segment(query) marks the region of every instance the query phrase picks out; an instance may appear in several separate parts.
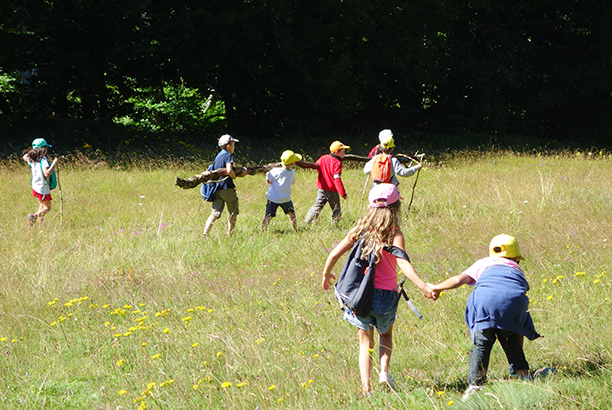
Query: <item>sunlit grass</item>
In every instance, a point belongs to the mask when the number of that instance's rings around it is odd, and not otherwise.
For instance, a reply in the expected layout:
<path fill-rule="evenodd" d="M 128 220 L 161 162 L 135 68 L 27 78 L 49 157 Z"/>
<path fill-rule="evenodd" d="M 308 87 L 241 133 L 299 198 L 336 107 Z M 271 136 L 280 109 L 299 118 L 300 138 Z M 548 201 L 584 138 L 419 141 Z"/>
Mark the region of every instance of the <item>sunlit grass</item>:
<path fill-rule="evenodd" d="M 493 350 L 488 388 L 467 403 L 462 402 L 471 345 L 463 317 L 469 287 L 447 291 L 438 302 L 424 301 L 412 287 L 407 290 L 426 319 L 419 321 L 405 305 L 399 309 L 391 371 L 397 382 L 396 394 L 377 387 L 371 399 L 359 399 L 357 332 L 342 320 L 332 293 L 320 291 L 320 273 L 328 251 L 336 244 L 365 209 L 364 176 L 358 169 L 347 167 L 343 177 L 350 197 L 343 204 L 344 220 L 337 226 L 332 225 L 328 208 L 312 227 L 302 222 L 316 195 L 315 172 L 298 170 L 293 198 L 298 216 L 298 232 L 293 234 L 288 218 L 280 212 L 265 234 L 259 231 L 265 208 L 266 184 L 262 174 L 237 180 L 241 211 L 235 234 L 227 238 L 225 212 L 207 239 L 200 239 L 211 205 L 203 202 L 197 190 L 182 190 L 172 185 L 175 177 L 201 173 L 203 162 L 134 160 L 129 166 L 115 166 L 100 159 L 80 164 L 77 155 L 60 169 L 63 205 L 58 190 L 53 191 L 54 207 L 45 225 L 27 229 L 23 218 L 37 207 L 29 189 L 29 169 L 15 160 L 1 164 L 0 283 L 0 338 L 1 354 L 0 402 L 4 408 L 251 408 L 325 409 L 394 408 L 606 408 L 610 386 L 610 249 L 612 172 L 607 154 L 571 153 L 543 156 L 498 153 L 452 155 L 421 171 L 411 210 L 404 223 L 407 250 L 422 278 L 435 283 L 461 271 L 486 253 L 489 239 L 502 231 L 516 236 L 527 259 L 523 265 L 529 281 L 532 315 L 538 331 L 546 337 L 526 344 L 526 354 L 532 368 L 557 367 L 554 377 L 529 384 L 507 380 L 507 364 L 499 346 Z M 415 178 L 407 178 L 399 186 L 407 206 Z"/>

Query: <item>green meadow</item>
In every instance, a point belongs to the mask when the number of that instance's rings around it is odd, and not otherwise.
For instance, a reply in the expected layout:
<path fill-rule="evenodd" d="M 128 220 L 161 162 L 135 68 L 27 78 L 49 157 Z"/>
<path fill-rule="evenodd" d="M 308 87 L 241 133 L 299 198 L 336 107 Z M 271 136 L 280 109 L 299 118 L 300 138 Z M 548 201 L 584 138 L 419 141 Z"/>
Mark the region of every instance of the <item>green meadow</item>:
<path fill-rule="evenodd" d="M 25 215 L 38 209 L 29 185 L 30 171 L 23 161 L 5 160 L 0 165 L 0 408 L 7 409 L 457 409 L 605 409 L 612 400 L 611 331 L 612 161 L 608 152 L 517 153 L 468 151 L 435 158 L 420 173 L 411 209 L 407 212 L 415 177 L 401 179 L 406 249 L 421 278 L 434 283 L 459 273 L 487 253 L 490 239 L 501 232 L 516 236 L 526 259 L 522 264 L 530 285 L 531 313 L 537 329 L 544 337 L 524 344 L 532 370 L 554 366 L 556 373 L 527 383 L 509 379 L 506 358 L 497 343 L 492 354 L 487 387 L 464 403 L 461 398 L 466 386 L 471 341 L 463 316 L 470 287 L 448 291 L 436 302 L 424 299 L 413 285 L 407 286 L 408 294 L 425 318 L 420 321 L 404 303 L 398 310 L 390 372 L 396 380 L 396 392 L 375 384 L 372 397 L 360 398 L 357 331 L 343 320 L 332 291 L 321 291 L 321 271 L 328 253 L 367 208 L 364 175 L 358 167 L 347 164 L 342 176 L 349 196 L 342 204 L 344 219 L 334 226 L 327 207 L 316 223 L 305 227 L 303 220 L 316 195 L 316 172 L 298 169 L 292 196 L 298 216 L 298 233 L 292 231 L 287 217 L 280 212 L 265 234 L 259 231 L 265 208 L 266 183 L 263 174 L 236 179 L 241 210 L 234 236 L 226 236 L 226 211 L 206 239 L 200 238 L 211 205 L 202 201 L 198 189 L 184 190 L 174 186 L 174 179 L 203 172 L 205 161 L 144 160 L 121 166 L 71 155 L 60 166 L 61 191 L 53 190 L 53 208 L 44 225 L 26 226 Z"/>

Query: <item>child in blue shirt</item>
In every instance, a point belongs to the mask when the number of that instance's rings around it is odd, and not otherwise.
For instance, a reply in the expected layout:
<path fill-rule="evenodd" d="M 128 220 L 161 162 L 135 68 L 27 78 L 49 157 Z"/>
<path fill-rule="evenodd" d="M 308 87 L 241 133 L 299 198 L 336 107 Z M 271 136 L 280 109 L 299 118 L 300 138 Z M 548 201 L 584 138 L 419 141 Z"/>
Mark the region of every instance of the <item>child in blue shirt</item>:
<path fill-rule="evenodd" d="M 463 397 L 464 402 L 472 394 L 481 390 L 486 378 L 491 350 L 497 338 L 500 342 L 509 362 L 511 376 L 529 379 L 529 365 L 524 355 L 523 346 L 524 337 L 533 340 L 541 336 L 536 331 L 528 310 L 529 300 L 526 293 L 529 289 L 529 285 L 519 264 L 522 259 L 517 240 L 510 235 L 502 234 L 493 238 L 490 244 L 490 256 L 476 262 L 462 273 L 435 285 L 429 285 L 437 296 L 444 290 L 456 288 L 464 284 L 473 285 L 474 289 L 467 301 L 465 317 L 474 344 L 470 360 L 470 368 L 468 380 L 469 386 Z"/>
<path fill-rule="evenodd" d="M 291 169 L 295 163 L 302 160 L 302 156 L 290 150 L 285 150 L 281 156 L 282 168 L 275 168 L 269 171 L 266 178 L 268 185 L 268 189 L 266 195 L 267 201 L 265 215 L 262 222 L 262 231 L 266 231 L 270 220 L 276 216 L 276 210 L 280 207 L 289 218 L 294 231 L 296 231 L 296 216 L 294 206 L 291 200 L 292 185 L 294 185 L 296 181 L 295 171 Z"/>

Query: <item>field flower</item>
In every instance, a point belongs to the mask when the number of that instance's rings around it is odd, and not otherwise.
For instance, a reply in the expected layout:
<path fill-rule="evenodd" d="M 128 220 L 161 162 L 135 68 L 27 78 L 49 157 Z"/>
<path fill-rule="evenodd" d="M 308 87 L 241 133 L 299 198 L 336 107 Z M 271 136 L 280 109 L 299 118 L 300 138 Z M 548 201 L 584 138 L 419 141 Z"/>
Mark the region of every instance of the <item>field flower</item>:
<path fill-rule="evenodd" d="M 123 390 L 119 390 L 117 393 L 120 395 L 124 395 L 128 392 L 127 391 L 122 389 Z"/>
<path fill-rule="evenodd" d="M 192 348 L 193 346 L 194 348 L 198 346 L 199 344 L 200 343 L 196 342 L 192 344 Z"/>
<path fill-rule="evenodd" d="M 437 393 L 438 397 L 441 397 L 444 393 L 444 391 L 438 391 Z"/>
<path fill-rule="evenodd" d="M 218 358 L 222 356 L 223 354 L 223 353 L 219 351 L 216 353 L 216 357 Z"/>
<path fill-rule="evenodd" d="M 166 328 L 162 331 L 166 334 L 167 334 L 171 332 L 169 328 Z"/>
<path fill-rule="evenodd" d="M 546 299 L 550 301 L 551 300 L 553 299 L 553 295 L 551 293 L 551 295 L 546 298 Z"/>
<path fill-rule="evenodd" d="M 126 363 L 125 359 L 121 359 L 116 362 L 116 366 L 121 367 Z"/>
<path fill-rule="evenodd" d="M 191 387 L 195 390 L 198 390 L 199 386 L 198 384 L 195 384 Z"/>
<path fill-rule="evenodd" d="M 225 382 L 220 386 L 225 389 L 229 387 L 231 387 L 232 383 L 230 382 Z"/>
<path fill-rule="evenodd" d="M 237 386 L 239 388 L 241 388 L 247 385 L 247 382 L 241 382 L 243 383 L 238 383 Z"/>
<path fill-rule="evenodd" d="M 157 353 L 159 354 L 152 355 L 151 358 L 155 360 L 160 358 L 161 357 L 161 353 Z"/>
<path fill-rule="evenodd" d="M 274 385 L 272 385 L 268 387 L 268 390 L 271 391 L 277 388 L 276 387 L 275 385 Z"/>
<path fill-rule="evenodd" d="M 448 406 L 450 406 L 454 405 L 454 400 L 453 402 L 452 400 L 448 402 Z"/>

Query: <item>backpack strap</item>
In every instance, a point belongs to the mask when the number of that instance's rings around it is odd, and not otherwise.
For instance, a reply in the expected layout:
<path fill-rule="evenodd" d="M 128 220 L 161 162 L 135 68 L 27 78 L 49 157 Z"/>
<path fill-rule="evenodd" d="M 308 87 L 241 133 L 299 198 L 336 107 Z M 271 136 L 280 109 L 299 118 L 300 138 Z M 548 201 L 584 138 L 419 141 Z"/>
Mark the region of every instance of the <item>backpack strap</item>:
<path fill-rule="evenodd" d="M 400 296 L 403 296 L 407 303 L 407 304 L 419 319 L 423 319 L 423 315 L 419 312 L 415 305 L 411 302 L 403 286 L 407 279 L 405 275 L 403 279 L 397 286 L 394 290 L 399 290 Z M 404 259 L 410 262 L 410 258 L 405 251 L 395 246 L 385 246 L 384 250 L 398 258 Z"/>
<path fill-rule="evenodd" d="M 41 173 L 43 177 L 44 182 L 43 187 L 43 191 L 42 196 L 43 198 L 48 194 L 45 194 L 46 190 L 46 186 L 48 185 L 48 182 L 46 177 L 44 173 L 44 168 L 43 170 L 42 162 L 45 158 L 44 157 L 40 160 L 39 164 L 40 164 Z"/>

